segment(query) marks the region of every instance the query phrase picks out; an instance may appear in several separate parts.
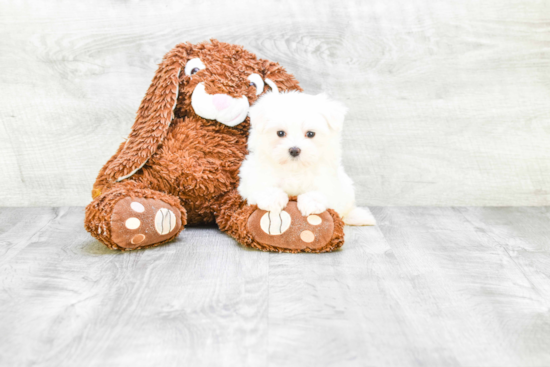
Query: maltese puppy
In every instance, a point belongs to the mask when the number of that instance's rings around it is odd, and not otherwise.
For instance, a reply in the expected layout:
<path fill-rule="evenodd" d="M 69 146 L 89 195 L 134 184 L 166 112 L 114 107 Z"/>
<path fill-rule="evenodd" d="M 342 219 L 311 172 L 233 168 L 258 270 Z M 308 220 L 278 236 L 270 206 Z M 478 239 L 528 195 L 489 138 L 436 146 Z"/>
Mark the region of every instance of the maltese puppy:
<path fill-rule="evenodd" d="M 251 128 L 248 140 L 249 153 L 242 164 L 239 174 L 240 178 L 239 194 L 251 204 L 255 204 L 261 209 L 272 212 L 281 212 L 286 206 L 290 196 L 297 196 L 297 205 L 302 215 L 320 214 L 328 208 L 334 209 L 343 219 L 344 223 L 350 225 L 372 225 L 376 223 L 370 212 L 355 206 L 355 197 L 353 183 L 341 164 L 341 132 L 347 108 L 343 104 L 329 99 L 325 94 L 311 95 L 294 91 L 282 93 L 267 93 L 256 102 L 249 112 Z"/>

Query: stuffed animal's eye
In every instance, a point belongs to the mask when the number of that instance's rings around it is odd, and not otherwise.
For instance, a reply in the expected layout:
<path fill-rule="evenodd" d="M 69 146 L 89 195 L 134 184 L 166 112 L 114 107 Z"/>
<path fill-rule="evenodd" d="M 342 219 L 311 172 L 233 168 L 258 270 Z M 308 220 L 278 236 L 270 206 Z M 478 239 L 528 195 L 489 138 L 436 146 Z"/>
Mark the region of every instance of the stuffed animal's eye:
<path fill-rule="evenodd" d="M 315 136 L 315 132 L 309 131 L 306 133 L 306 137 L 311 138 L 313 138 Z"/>
<path fill-rule="evenodd" d="M 194 58 L 189 60 L 186 64 L 185 69 L 185 75 L 190 76 L 196 73 L 201 70 L 205 69 L 205 66 L 200 59 L 201 58 Z"/>
<path fill-rule="evenodd" d="M 282 131 L 277 131 L 277 136 L 280 137 L 284 137 L 286 136 L 286 132 Z"/>
<path fill-rule="evenodd" d="M 254 86 L 256 89 L 255 95 L 259 95 L 263 93 L 264 87 L 264 82 L 260 75 L 254 73 L 248 76 L 248 80 L 250 81 L 250 86 Z"/>

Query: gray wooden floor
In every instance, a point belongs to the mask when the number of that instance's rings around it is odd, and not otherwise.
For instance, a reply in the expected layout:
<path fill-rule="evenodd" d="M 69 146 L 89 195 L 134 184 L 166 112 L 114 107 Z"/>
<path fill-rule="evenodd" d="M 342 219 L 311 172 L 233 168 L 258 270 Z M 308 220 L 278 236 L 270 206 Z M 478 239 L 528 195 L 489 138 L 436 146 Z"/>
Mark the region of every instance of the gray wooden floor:
<path fill-rule="evenodd" d="M 388 366 L 549 366 L 550 358 L 550 208 L 458 208 L 392 207 L 371 209 L 379 222 L 379 227 L 347 228 L 347 242 L 342 251 L 329 254 L 272 254 L 244 249 L 214 228 L 187 229 L 176 242 L 159 248 L 125 253 L 110 251 L 89 236 L 83 229 L 83 207 L 63 208 L 2 208 L 0 212 L 0 366 Z"/>

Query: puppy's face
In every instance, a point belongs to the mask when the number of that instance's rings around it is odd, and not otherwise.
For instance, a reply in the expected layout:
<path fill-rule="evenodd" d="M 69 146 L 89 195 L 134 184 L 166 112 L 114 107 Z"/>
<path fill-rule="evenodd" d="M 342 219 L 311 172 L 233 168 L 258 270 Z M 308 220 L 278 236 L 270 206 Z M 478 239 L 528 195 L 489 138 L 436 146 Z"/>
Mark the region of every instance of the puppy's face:
<path fill-rule="evenodd" d="M 250 112 L 251 130 L 249 138 L 249 149 L 253 152 L 264 156 L 276 165 L 297 167 L 314 165 L 328 160 L 333 161 L 339 159 L 339 137 L 347 107 L 338 102 L 330 100 L 323 94 L 315 96 L 297 92 L 289 92 L 287 93 L 268 93 L 259 99 Z"/>

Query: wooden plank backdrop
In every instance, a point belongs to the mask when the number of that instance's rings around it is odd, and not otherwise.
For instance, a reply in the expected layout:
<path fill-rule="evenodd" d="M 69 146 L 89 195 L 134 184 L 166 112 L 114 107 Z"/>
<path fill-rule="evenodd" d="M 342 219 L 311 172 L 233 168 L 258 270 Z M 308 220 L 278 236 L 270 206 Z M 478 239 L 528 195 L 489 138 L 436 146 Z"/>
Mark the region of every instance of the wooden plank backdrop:
<path fill-rule="evenodd" d="M 185 41 L 197 42 L 212 38 L 243 45 L 260 56 L 279 62 L 298 77 L 307 92 L 315 93 L 324 91 L 346 103 L 350 110 L 344 136 L 346 166 L 358 189 L 358 202 L 363 205 L 550 205 L 550 2 L 542 0 L 398 0 L 202 1 L 196 0 L 118 1 L 110 0 L 76 1 L 54 0 L 46 1 L 0 0 L 0 205 L 12 206 L 85 205 L 98 170 L 127 135 L 141 99 L 163 54 L 176 44 Z"/>

